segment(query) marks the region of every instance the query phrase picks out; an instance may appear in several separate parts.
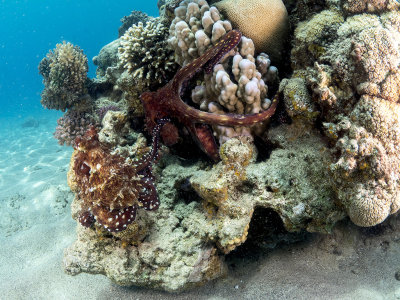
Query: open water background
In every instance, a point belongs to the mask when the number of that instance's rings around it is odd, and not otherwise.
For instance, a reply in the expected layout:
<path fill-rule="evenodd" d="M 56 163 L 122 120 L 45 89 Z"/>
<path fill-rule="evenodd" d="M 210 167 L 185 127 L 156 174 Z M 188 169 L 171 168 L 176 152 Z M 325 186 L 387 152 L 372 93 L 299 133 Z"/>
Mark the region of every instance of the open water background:
<path fill-rule="evenodd" d="M 21 119 L 31 116 L 43 117 L 56 115 L 61 116 L 57 111 L 50 112 L 40 106 L 40 94 L 43 88 L 42 79 L 38 72 L 38 64 L 48 51 L 64 40 L 80 46 L 88 57 L 89 63 L 89 77 L 95 77 L 95 67 L 92 62 L 92 58 L 97 55 L 100 49 L 105 45 L 118 37 L 118 29 L 121 24 L 120 19 L 124 16 L 129 15 L 132 10 L 141 10 L 152 16 L 158 16 L 157 0 L 140 1 L 136 0 L 131 1 L 125 0 L 114 1 L 106 0 L 51 0 L 24 0 L 20 1 L 0 0 L 0 130 L 9 126 L 9 121 L 16 118 Z"/>

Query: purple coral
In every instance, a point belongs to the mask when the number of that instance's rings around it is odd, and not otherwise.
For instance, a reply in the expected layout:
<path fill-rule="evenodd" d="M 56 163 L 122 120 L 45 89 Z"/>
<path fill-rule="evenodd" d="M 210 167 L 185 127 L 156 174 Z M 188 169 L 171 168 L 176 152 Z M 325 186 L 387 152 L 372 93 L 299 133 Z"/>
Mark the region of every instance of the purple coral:
<path fill-rule="evenodd" d="M 95 124 L 94 120 L 88 113 L 72 111 L 68 111 L 65 115 L 57 120 L 58 124 L 54 133 L 54 136 L 58 141 L 61 146 L 65 144 L 69 146 L 73 145 L 76 137 L 83 136 L 88 129 Z"/>
<path fill-rule="evenodd" d="M 99 118 L 99 122 L 101 123 L 104 117 L 108 111 L 118 111 L 122 110 L 117 106 L 113 105 L 109 105 L 101 107 L 96 111 L 96 112 Z"/>

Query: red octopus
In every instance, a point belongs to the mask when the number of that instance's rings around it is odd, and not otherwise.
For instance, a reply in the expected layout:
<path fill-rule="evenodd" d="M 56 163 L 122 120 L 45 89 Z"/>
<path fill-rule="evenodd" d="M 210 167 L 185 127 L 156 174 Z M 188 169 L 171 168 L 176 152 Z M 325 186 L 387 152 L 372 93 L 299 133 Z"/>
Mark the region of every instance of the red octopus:
<path fill-rule="evenodd" d="M 94 127 L 88 130 L 84 137 L 76 139 L 75 151 L 72 158 L 72 165 L 70 177 L 71 187 L 78 192 L 78 197 L 82 200 L 82 209 L 78 219 L 83 226 L 88 227 L 92 226 L 96 221 L 110 232 L 118 232 L 126 229 L 128 225 L 135 220 L 137 209 L 154 210 L 158 209 L 160 203 L 154 183 L 154 178 L 152 174 L 152 163 L 157 159 L 159 144 L 159 133 L 166 120 L 161 119 L 154 128 L 151 151 L 132 164 L 127 163 L 121 155 L 112 155 L 109 148 L 99 142 L 97 133 Z"/>
<path fill-rule="evenodd" d="M 213 47 L 209 49 L 201 56 L 180 69 L 169 83 L 155 92 L 146 92 L 141 94 L 141 100 L 145 109 L 147 131 L 151 132 L 156 125 L 158 120 L 166 117 L 175 119 L 186 127 L 205 153 L 215 160 L 219 158 L 218 149 L 212 133 L 206 124 L 215 125 L 238 126 L 249 126 L 261 122 L 270 118 L 274 113 L 276 109 L 278 101 L 277 97 L 274 98 L 270 107 L 266 110 L 259 113 L 246 115 L 232 114 L 217 114 L 204 112 L 194 108 L 185 103 L 180 97 L 183 84 L 189 80 L 196 73 L 202 69 L 207 73 L 211 73 L 213 68 L 220 60 L 224 55 L 237 46 L 241 38 L 241 33 L 237 30 L 232 30 L 225 34 Z M 176 126 L 171 123 L 167 123 L 162 130 L 161 135 L 165 144 L 172 145 L 176 143 L 178 139 L 178 131 Z"/>

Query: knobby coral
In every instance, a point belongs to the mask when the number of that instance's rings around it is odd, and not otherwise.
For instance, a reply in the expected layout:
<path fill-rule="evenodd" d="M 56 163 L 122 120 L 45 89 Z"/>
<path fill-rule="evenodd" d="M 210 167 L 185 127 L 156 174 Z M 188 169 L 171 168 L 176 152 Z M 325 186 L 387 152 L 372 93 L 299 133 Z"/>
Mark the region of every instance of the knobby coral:
<path fill-rule="evenodd" d="M 400 58 L 399 40 L 400 14 L 397 10 L 382 13 L 378 16 L 374 14 L 364 14 L 348 16 L 334 6 L 319 12 L 306 22 L 301 22 L 295 30 L 294 48 L 292 52 L 292 58 L 295 76 L 281 86 L 285 95 L 284 100 L 292 116 L 303 119 L 315 120 L 315 114 L 319 114 L 323 122 L 325 133 L 334 145 L 332 152 L 335 162 L 330 165 L 331 179 L 335 186 L 338 198 L 353 222 L 361 226 L 372 226 L 381 222 L 400 209 L 399 175 L 400 157 L 398 151 L 400 144 L 399 64 Z M 362 12 L 371 6 L 367 4 L 360 8 Z M 296 86 L 297 93 L 291 93 L 291 86 Z M 346 1 L 353 4 L 358 1 Z M 323 111 L 317 111 L 320 106 Z"/>
<path fill-rule="evenodd" d="M 239 45 L 222 59 L 211 71 L 198 79 L 195 88 L 192 92 L 192 101 L 198 104 L 201 110 L 222 113 L 226 112 L 239 114 L 258 113 L 268 108 L 271 102 L 270 98 L 273 92 L 273 86 L 277 79 L 277 69 L 271 65 L 269 57 L 264 52 L 255 58 L 255 49 L 253 41 L 243 35 Z M 214 46 L 224 34 L 232 30 L 232 25 L 229 20 L 224 20 L 216 7 L 210 7 L 206 0 L 184 0 L 175 10 L 175 17 L 170 26 L 169 44 L 175 52 L 175 59 L 180 65 L 184 66 L 203 54 L 208 49 Z M 213 126 L 213 129 L 221 143 L 234 136 L 247 135 L 251 136 L 256 131 L 261 132 L 265 130 L 264 124 L 259 124 L 251 129 L 244 126 L 239 127 Z"/>
<path fill-rule="evenodd" d="M 45 88 L 42 93 L 41 103 L 46 108 L 51 109 L 55 109 L 64 111 L 69 108 L 77 104 L 82 97 L 87 93 L 87 86 L 86 88 L 88 66 L 87 57 L 80 48 L 64 41 L 63 43 L 57 44 L 55 49 L 49 52 L 42 60 L 39 65 L 39 72 L 43 77 Z"/>
<path fill-rule="evenodd" d="M 236 30 L 232 30 L 223 36 L 213 47 L 208 50 L 201 56 L 179 70 L 171 81 L 167 85 L 155 92 L 145 92 L 141 96 L 146 115 L 146 123 L 147 129 L 151 131 L 157 125 L 157 120 L 164 117 L 175 118 L 188 129 L 204 151 L 214 160 L 218 160 L 218 150 L 211 132 L 203 124 L 247 126 L 261 122 L 271 117 L 275 111 L 278 101 L 276 97 L 268 109 L 259 113 L 246 115 L 228 114 L 218 114 L 202 112 L 184 103 L 180 97 L 183 85 L 198 71 L 204 69 L 206 73 L 210 73 L 215 65 L 221 58 L 238 44 L 241 38 L 240 32 Z M 169 144 L 175 144 L 178 134 L 171 134 L 171 132 L 177 132 L 176 126 L 170 125 L 167 132 L 163 131 L 162 135 Z"/>

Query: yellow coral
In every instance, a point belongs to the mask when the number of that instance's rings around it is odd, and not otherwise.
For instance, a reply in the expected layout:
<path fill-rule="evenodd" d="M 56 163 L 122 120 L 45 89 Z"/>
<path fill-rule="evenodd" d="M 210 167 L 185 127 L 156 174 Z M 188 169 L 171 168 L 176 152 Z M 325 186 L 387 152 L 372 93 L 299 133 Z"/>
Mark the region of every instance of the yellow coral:
<path fill-rule="evenodd" d="M 236 27 L 246 36 L 252 39 L 255 45 L 257 52 L 265 52 L 272 56 L 273 59 L 279 59 L 285 37 L 288 32 L 288 14 L 286 8 L 281 0 L 255 0 L 251 1 L 245 0 L 224 0 L 214 4 L 232 23 Z"/>

